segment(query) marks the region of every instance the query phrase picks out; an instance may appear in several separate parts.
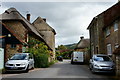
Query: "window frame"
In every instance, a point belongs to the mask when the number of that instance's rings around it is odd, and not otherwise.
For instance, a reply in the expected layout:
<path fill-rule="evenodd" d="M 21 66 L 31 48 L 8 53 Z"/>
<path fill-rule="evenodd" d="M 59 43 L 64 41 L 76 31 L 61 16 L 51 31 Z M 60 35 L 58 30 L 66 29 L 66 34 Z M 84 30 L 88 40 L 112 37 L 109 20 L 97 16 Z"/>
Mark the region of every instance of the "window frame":
<path fill-rule="evenodd" d="M 118 21 L 115 21 L 114 24 L 114 31 L 117 31 L 118 29 Z"/>
<path fill-rule="evenodd" d="M 110 28 L 108 26 L 105 31 L 106 37 L 110 35 Z"/>
<path fill-rule="evenodd" d="M 18 46 L 15 44 L 11 44 L 10 48 L 11 47 L 12 48 L 16 48 Z"/>
<path fill-rule="evenodd" d="M 107 53 L 108 55 L 112 55 L 112 44 L 107 44 Z"/>

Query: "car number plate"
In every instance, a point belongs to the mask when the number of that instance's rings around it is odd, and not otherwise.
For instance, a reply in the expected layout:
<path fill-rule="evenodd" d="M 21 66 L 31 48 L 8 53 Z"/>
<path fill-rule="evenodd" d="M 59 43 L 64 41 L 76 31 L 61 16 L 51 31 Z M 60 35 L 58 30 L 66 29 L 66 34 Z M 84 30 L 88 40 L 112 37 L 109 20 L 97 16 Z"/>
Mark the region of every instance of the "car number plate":
<path fill-rule="evenodd" d="M 11 69 L 19 69 L 16 67 L 11 67 Z"/>

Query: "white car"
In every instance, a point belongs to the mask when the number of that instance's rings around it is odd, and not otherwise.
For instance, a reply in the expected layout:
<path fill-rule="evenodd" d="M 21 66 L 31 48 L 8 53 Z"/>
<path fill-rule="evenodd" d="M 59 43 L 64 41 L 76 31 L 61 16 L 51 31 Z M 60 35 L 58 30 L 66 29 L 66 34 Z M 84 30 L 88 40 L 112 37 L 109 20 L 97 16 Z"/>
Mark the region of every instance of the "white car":
<path fill-rule="evenodd" d="M 30 68 L 31 69 L 34 68 L 34 59 L 32 54 L 30 53 L 17 53 L 9 59 L 5 64 L 6 71 L 23 71 L 28 72 Z"/>

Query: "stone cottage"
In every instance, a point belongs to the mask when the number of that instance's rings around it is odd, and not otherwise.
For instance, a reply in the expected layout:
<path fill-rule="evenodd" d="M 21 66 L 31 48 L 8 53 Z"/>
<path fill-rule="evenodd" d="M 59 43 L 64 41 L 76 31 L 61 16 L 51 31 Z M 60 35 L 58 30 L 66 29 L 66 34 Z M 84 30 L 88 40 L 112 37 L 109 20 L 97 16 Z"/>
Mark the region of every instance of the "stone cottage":
<path fill-rule="evenodd" d="M 4 50 L 5 58 L 4 57 L 5 61 L 11 56 L 16 53 L 24 52 L 26 47 L 28 44 L 29 37 L 32 37 L 41 41 L 45 43 L 48 47 L 49 48 L 50 48 L 47 44 L 44 39 L 39 33 L 33 25 L 25 18 L 14 8 L 11 8 L 7 10 L 2 14 L 0 15 L 0 19 L 2 22 L 0 23 L 1 25 L 0 24 L 0 29 L 2 29 L 2 33 L 1 31 L 0 36 L 4 36 L 0 39 L 2 39 L 2 42 L 4 42 L 2 46 L 3 46 Z"/>

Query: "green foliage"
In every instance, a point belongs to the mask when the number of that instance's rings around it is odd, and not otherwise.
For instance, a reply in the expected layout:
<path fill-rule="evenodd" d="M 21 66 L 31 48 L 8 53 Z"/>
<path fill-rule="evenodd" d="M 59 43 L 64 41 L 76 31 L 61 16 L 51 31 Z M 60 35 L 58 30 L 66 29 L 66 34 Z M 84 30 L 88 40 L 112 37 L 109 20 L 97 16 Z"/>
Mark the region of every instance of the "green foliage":
<path fill-rule="evenodd" d="M 35 39 L 31 37 L 30 36 L 29 43 L 28 41 L 29 45 L 28 52 L 32 53 L 34 56 L 35 63 L 35 67 L 40 68 L 42 67 L 43 68 L 50 66 L 49 65 L 48 59 L 49 55 L 48 47 L 42 42 L 37 40 L 38 39 Z"/>
<path fill-rule="evenodd" d="M 58 46 L 58 50 L 64 50 L 68 48 L 63 45 L 59 45 L 61 46 Z"/>
<path fill-rule="evenodd" d="M 59 56 L 61 56 L 65 59 L 70 59 L 71 57 L 71 55 L 72 51 L 68 51 L 62 52 L 56 51 L 56 58 Z"/>
<path fill-rule="evenodd" d="M 62 53 L 61 52 L 61 56 L 65 59 L 70 59 L 71 53 L 73 51 L 67 51 Z"/>
<path fill-rule="evenodd" d="M 46 54 L 40 54 L 36 56 L 36 54 L 34 58 L 35 58 L 35 67 L 42 68 L 43 68 L 49 67 L 48 56 Z"/>

